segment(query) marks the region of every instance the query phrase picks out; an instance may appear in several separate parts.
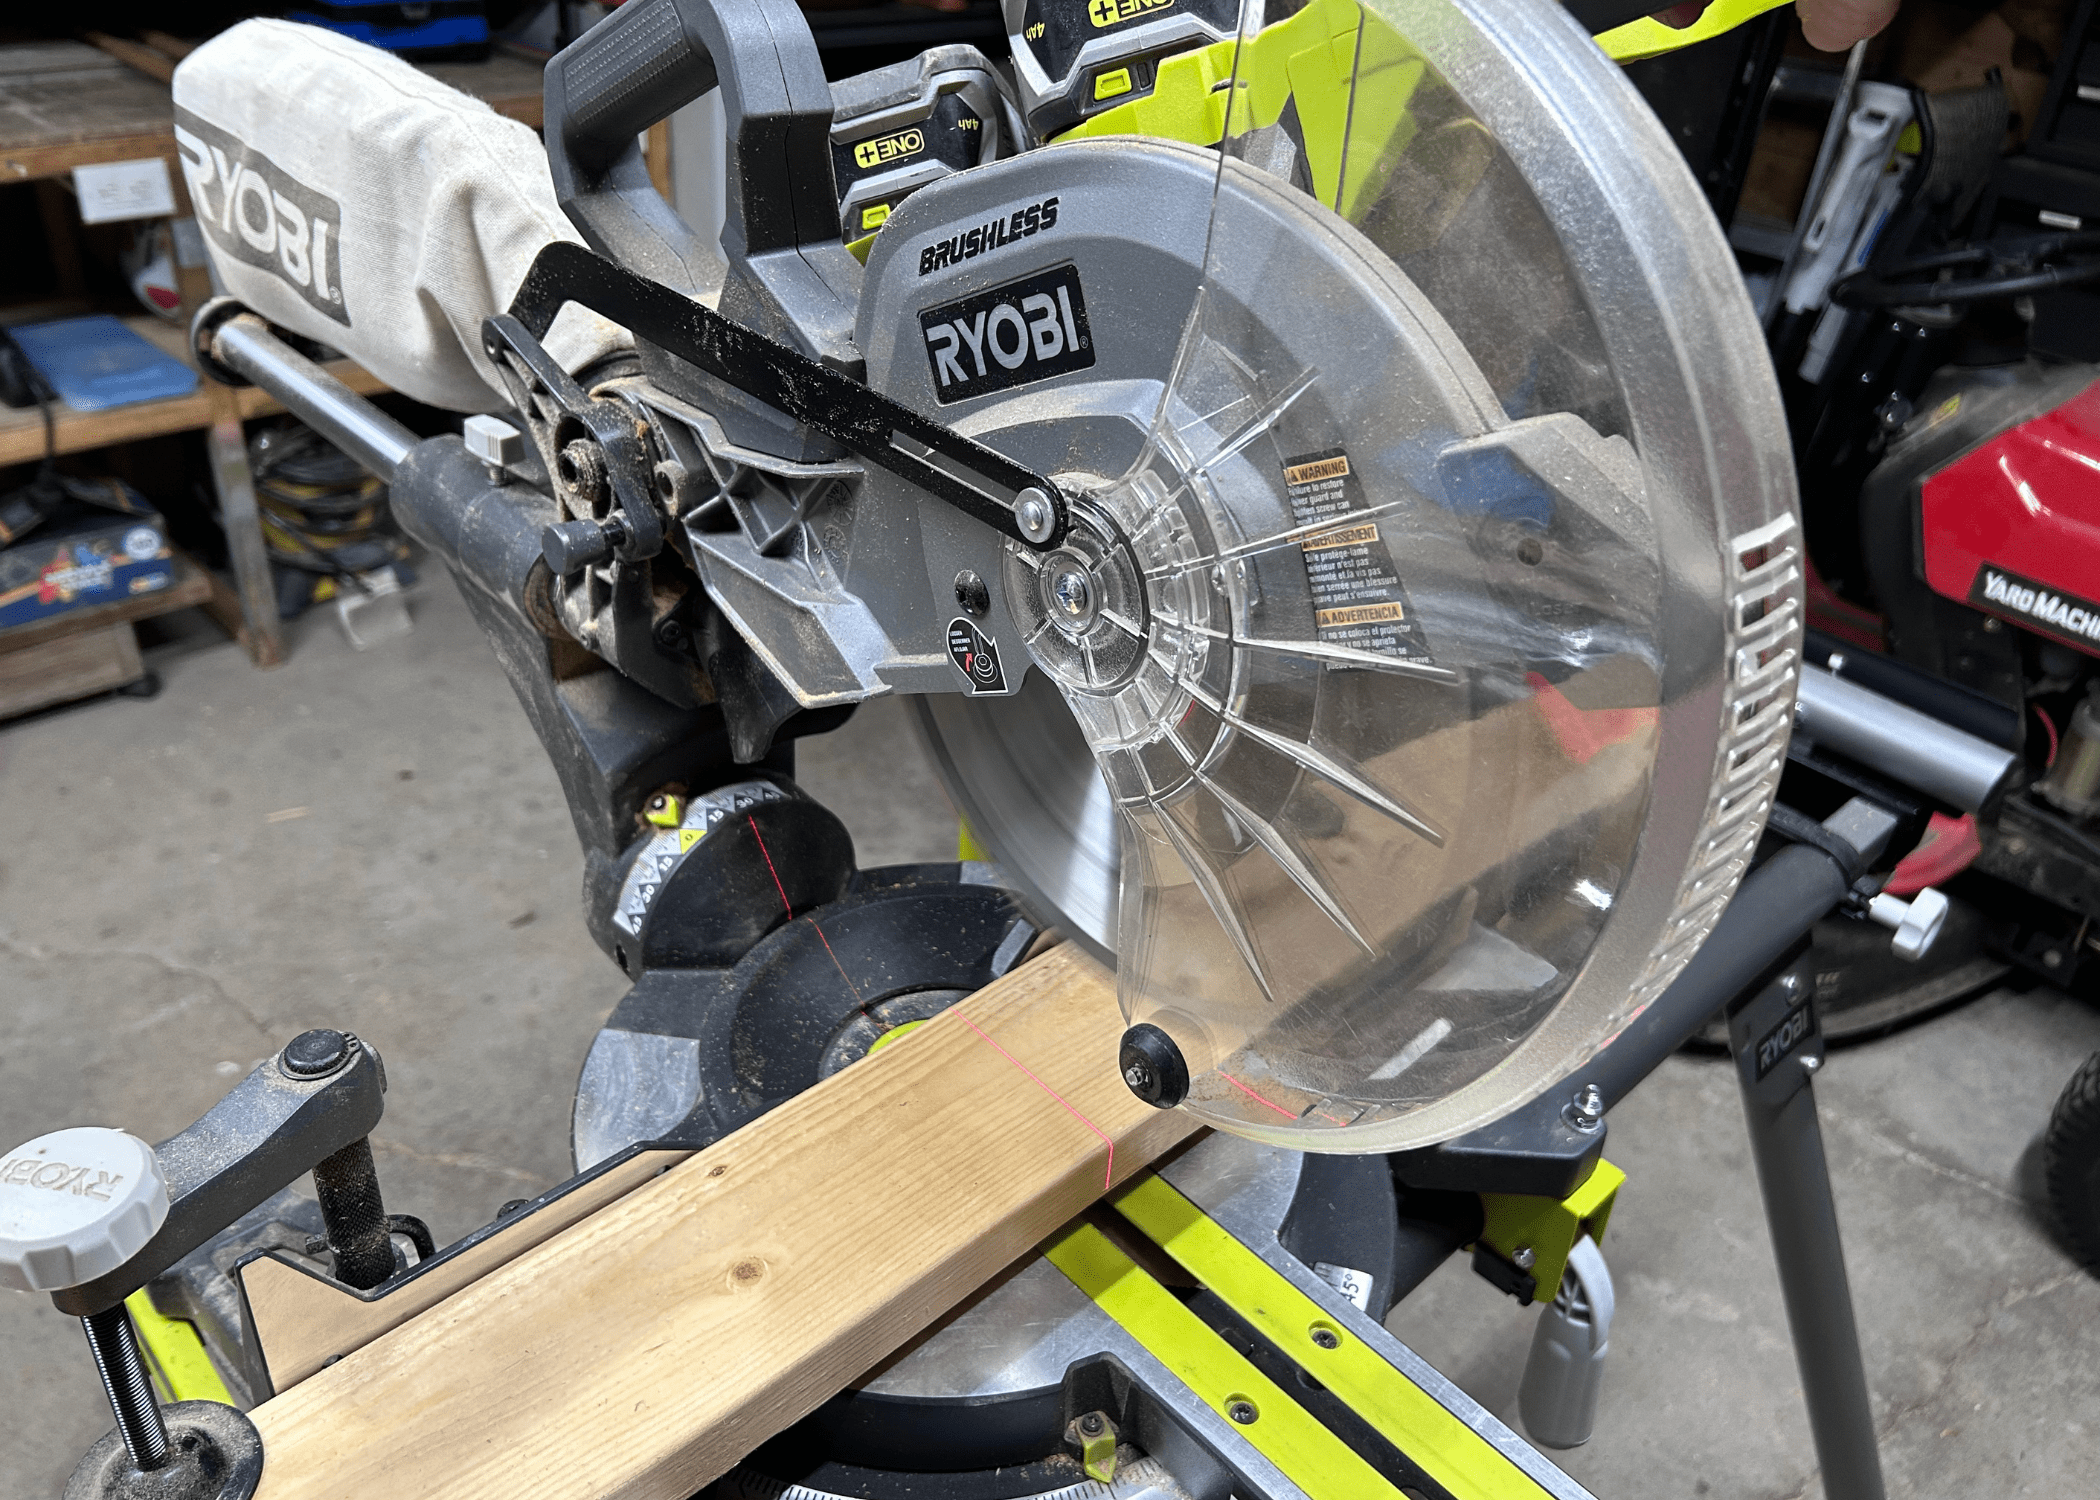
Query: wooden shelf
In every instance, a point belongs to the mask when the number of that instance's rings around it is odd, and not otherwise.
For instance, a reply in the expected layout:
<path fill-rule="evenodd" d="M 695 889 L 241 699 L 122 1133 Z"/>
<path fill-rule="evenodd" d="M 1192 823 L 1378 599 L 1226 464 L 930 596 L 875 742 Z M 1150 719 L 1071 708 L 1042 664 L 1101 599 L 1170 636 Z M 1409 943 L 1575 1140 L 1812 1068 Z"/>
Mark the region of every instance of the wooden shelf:
<path fill-rule="evenodd" d="M 56 450 L 60 454 L 84 451 L 129 441 L 206 428 L 218 415 L 216 392 L 203 380 L 191 395 L 89 412 L 78 412 L 61 403 L 54 409 Z M 46 450 L 41 413 L 35 407 L 18 409 L 0 407 L 0 466 L 41 460 Z M 185 328 L 148 315 L 124 319 L 125 324 L 171 355 L 190 364 Z M 283 407 L 263 391 L 249 386 L 230 393 L 243 420 L 282 412 Z M 362 395 L 382 392 L 387 388 L 375 377 L 345 359 L 325 366 L 331 374 Z"/>
<path fill-rule="evenodd" d="M 175 550 L 171 560 L 172 582 L 164 589 L 84 609 L 78 609 L 0 631 L 0 657 L 65 637 L 173 612 L 178 609 L 210 603 L 214 596 L 214 582 L 206 570 L 183 552 Z M 34 546 L 34 532 L 22 545 Z"/>
<path fill-rule="evenodd" d="M 49 42 L 0 47 L 0 183 L 64 176 L 77 166 L 155 156 L 165 157 L 179 180 L 169 87 L 85 43 Z M 432 63 L 422 69 L 446 84 L 485 100 L 498 112 L 538 129 L 543 121 L 541 65 L 502 53 L 477 63 Z"/>

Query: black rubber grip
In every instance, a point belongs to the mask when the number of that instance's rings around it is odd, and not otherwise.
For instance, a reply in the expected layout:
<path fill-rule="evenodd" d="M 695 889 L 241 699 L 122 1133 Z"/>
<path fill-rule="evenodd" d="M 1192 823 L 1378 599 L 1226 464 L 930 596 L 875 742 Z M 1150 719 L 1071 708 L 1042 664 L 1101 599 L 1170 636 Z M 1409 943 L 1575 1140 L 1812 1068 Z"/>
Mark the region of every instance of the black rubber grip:
<path fill-rule="evenodd" d="M 564 143 L 571 155 L 600 166 L 647 128 L 716 85 L 714 62 L 688 33 L 675 0 L 632 0 L 611 19 L 594 28 L 554 61 L 562 72 L 567 114 Z"/>
<path fill-rule="evenodd" d="M 545 73 L 545 136 L 557 199 L 593 249 L 654 279 L 691 293 L 702 285 L 714 256 L 654 190 L 635 138 L 682 106 L 719 87 L 725 115 L 725 218 L 721 247 L 730 260 L 837 239 L 837 203 L 829 145 L 832 99 L 812 33 L 792 0 L 631 0 L 550 61 Z"/>

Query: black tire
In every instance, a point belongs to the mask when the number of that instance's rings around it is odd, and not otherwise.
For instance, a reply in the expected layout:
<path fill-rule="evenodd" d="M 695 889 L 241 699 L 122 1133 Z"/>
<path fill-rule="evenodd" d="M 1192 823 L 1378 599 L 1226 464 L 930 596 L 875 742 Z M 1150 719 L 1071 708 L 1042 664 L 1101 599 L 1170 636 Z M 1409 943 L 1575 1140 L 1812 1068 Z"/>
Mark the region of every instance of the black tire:
<path fill-rule="evenodd" d="M 2066 1248 L 2089 1271 L 2100 1276 L 2100 1053 L 2094 1054 L 2075 1072 L 2056 1102 L 2043 1141 L 2043 1171 L 2050 1210 Z"/>

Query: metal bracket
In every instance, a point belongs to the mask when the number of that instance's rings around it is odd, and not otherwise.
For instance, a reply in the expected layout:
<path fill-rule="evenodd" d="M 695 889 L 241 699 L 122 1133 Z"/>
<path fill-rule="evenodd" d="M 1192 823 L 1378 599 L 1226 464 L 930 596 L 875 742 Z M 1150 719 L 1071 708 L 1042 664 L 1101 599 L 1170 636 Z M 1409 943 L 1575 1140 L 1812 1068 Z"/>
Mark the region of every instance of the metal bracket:
<path fill-rule="evenodd" d="M 539 253 L 514 297 L 509 315 L 484 324 L 484 341 L 497 356 L 489 329 L 511 319 L 536 339 L 544 335 L 563 305 L 578 302 L 663 350 L 836 441 L 842 446 L 1033 550 L 1050 550 L 1063 542 L 1070 524 L 1067 502 L 1052 480 L 774 339 L 723 316 L 707 305 L 642 277 L 576 244 L 555 241 Z"/>
<path fill-rule="evenodd" d="M 548 543 L 548 565 L 561 577 L 610 554 L 631 562 L 653 557 L 663 546 L 663 522 L 650 494 L 651 467 L 642 434 L 633 415 L 616 402 L 592 400 L 528 330 L 509 314 L 497 314 L 483 321 L 483 347 L 505 381 L 515 407 L 525 419 L 548 472 L 574 521 L 547 529 L 549 537 L 581 527 L 591 535 L 566 537 L 567 553 Z"/>
<path fill-rule="evenodd" d="M 1607 1161 L 1600 1161 L 1590 1176 L 1572 1195 L 1559 1199 L 1500 1193 L 1481 1194 L 1485 1220 L 1478 1244 L 1529 1275 L 1549 1296 L 1560 1287 L 1567 1260 L 1575 1242 L 1585 1234 L 1601 1244 L 1619 1189 L 1626 1179 L 1623 1171 Z"/>

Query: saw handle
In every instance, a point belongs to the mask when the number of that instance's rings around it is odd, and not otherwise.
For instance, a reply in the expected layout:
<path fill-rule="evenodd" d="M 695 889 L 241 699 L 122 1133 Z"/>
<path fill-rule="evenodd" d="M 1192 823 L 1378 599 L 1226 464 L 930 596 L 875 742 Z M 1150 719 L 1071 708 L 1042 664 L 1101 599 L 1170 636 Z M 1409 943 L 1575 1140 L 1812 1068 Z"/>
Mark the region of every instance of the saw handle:
<path fill-rule="evenodd" d="M 704 290 L 721 275 L 712 249 L 667 205 L 650 180 L 637 137 L 677 109 L 719 86 L 726 115 L 726 209 L 722 244 L 730 263 L 837 238 L 837 209 L 829 142 L 833 102 L 813 36 L 792 0 L 630 0 L 549 62 L 544 78 L 545 138 L 558 202 L 594 249 L 653 279 L 686 291 Z"/>

